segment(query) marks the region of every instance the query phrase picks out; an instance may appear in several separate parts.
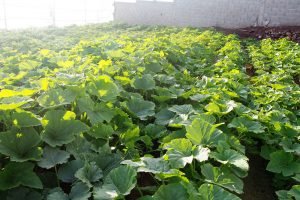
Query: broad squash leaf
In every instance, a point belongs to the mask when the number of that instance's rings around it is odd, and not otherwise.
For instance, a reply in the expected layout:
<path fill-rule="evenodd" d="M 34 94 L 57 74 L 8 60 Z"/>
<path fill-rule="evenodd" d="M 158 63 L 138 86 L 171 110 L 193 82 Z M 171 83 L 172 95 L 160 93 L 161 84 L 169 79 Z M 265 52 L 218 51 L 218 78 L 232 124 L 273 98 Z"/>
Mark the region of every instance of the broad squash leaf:
<path fill-rule="evenodd" d="M 202 184 L 199 189 L 199 193 L 201 197 L 201 200 L 241 200 L 239 197 L 231 193 L 226 190 L 223 189 L 223 188 L 216 185 L 210 184 Z"/>
<path fill-rule="evenodd" d="M 86 185 L 84 183 L 78 182 L 75 184 L 74 184 L 69 195 L 70 200 L 87 200 L 91 197 L 90 188 Z"/>
<path fill-rule="evenodd" d="M 2 171 L 0 171 L 0 190 L 6 190 L 14 188 L 20 186 L 20 185 L 38 189 L 42 189 L 43 187 L 42 183 L 39 178 L 33 171 L 34 165 L 33 163 L 25 162 L 19 163 L 11 162 L 6 165 Z"/>
<path fill-rule="evenodd" d="M 186 127 L 187 133 L 186 132 L 186 137 L 193 143 L 197 145 L 209 145 L 213 144 L 216 145 L 220 139 L 221 140 L 225 138 L 224 137 L 222 131 L 221 131 L 216 128 L 218 126 L 216 125 L 210 124 L 210 123 L 204 120 L 196 118 L 197 119 L 193 120 L 192 124 Z"/>
<path fill-rule="evenodd" d="M 31 112 L 26 111 L 18 109 L 16 111 L 12 113 L 12 120 L 14 125 L 20 127 L 28 127 L 37 126 L 41 125 L 40 119 L 34 114 Z"/>
<path fill-rule="evenodd" d="M 118 196 L 122 196 L 130 194 L 131 190 L 135 187 L 136 183 L 136 178 L 137 174 L 136 171 L 132 167 L 123 165 L 116 168 L 110 171 L 106 178 L 105 178 L 103 186 L 99 188 L 95 188 L 94 191 L 94 198 L 95 200 L 99 200 L 112 199 Z"/>
<path fill-rule="evenodd" d="M 140 78 L 136 78 L 133 83 L 133 85 L 135 89 L 150 90 L 155 88 L 155 82 L 152 75 L 148 74 L 144 75 Z"/>
<path fill-rule="evenodd" d="M 70 183 L 74 182 L 76 180 L 75 175 L 75 174 L 78 170 L 84 166 L 84 162 L 81 160 L 73 160 L 67 163 L 62 165 L 58 170 L 58 177 L 61 181 L 65 182 Z"/>
<path fill-rule="evenodd" d="M 64 144 L 67 144 L 71 142 L 75 139 L 75 135 L 81 134 L 80 133 L 88 130 L 88 126 L 87 126 L 83 123 L 79 121 L 74 119 L 75 117 L 75 113 L 68 111 L 67 112 L 59 110 L 54 110 L 52 111 L 48 111 L 45 115 L 42 121 L 43 122 L 44 130 L 41 134 L 41 136 L 42 140 L 49 144 L 49 145 L 53 147 L 60 146 Z"/>
<path fill-rule="evenodd" d="M 284 177 L 285 176 L 290 176 L 300 172 L 300 164 L 299 160 L 295 159 L 294 158 L 293 154 L 283 151 L 279 150 L 270 154 L 270 161 L 267 166 L 267 170 L 273 172 L 278 173 L 282 173 Z"/>
<path fill-rule="evenodd" d="M 17 187 L 19 188 L 15 188 L 8 191 L 7 198 L 4 200 L 21 200 L 19 199 L 26 200 L 42 200 L 43 198 L 43 196 L 38 192 L 34 190 L 30 190 L 29 188 L 21 187 Z"/>
<path fill-rule="evenodd" d="M 264 127 L 258 122 L 253 121 L 251 120 L 247 117 L 241 116 L 243 117 L 238 117 L 233 119 L 232 122 L 228 124 L 228 127 L 231 128 L 236 128 L 239 132 L 243 133 L 244 132 L 263 133 L 264 131 Z"/>
<path fill-rule="evenodd" d="M 95 80 L 87 84 L 87 91 L 91 94 L 96 96 L 103 101 L 107 102 L 108 101 L 114 101 L 119 94 L 119 89 L 118 87 L 109 76 L 105 75 L 103 75 L 98 77 Z"/>
<path fill-rule="evenodd" d="M 103 176 L 103 173 L 101 169 L 97 166 L 95 162 L 88 163 L 86 162 L 84 166 L 75 173 L 75 177 L 82 181 L 82 182 L 86 184 L 90 187 L 92 187 L 92 183 L 99 181 Z"/>
<path fill-rule="evenodd" d="M 43 157 L 38 163 L 38 167 L 39 165 L 42 169 L 43 168 L 49 169 L 59 164 L 62 164 L 67 162 L 70 156 L 70 155 L 68 152 L 61 150 L 57 148 L 54 148 L 47 146 L 44 149 L 43 153 Z"/>
<path fill-rule="evenodd" d="M 35 161 L 40 159 L 42 151 L 39 149 L 38 144 L 39 144 L 41 139 L 40 138 L 37 132 L 32 128 L 25 128 L 18 131 L 19 130 L 12 130 L 8 132 L 0 133 L 0 153 L 1 153 L 8 156 L 10 156 L 11 161 L 22 162 L 29 160 L 35 160 Z"/>
<path fill-rule="evenodd" d="M 153 196 L 153 199 L 156 200 L 185 200 L 189 199 L 189 196 L 186 189 L 179 183 L 173 183 L 166 185 L 162 185 L 156 192 Z"/>
<path fill-rule="evenodd" d="M 168 143 L 164 145 L 164 149 L 167 149 L 166 155 L 165 156 L 170 163 L 173 168 L 181 168 L 185 167 L 186 164 L 188 164 L 192 163 L 193 159 L 193 146 L 189 139 L 180 138 L 182 139 L 175 139 Z"/>
<path fill-rule="evenodd" d="M 57 107 L 58 106 L 70 104 L 75 100 L 76 94 L 70 90 L 67 89 L 63 90 L 62 88 L 59 88 L 55 89 L 51 89 L 47 91 L 40 96 L 38 97 L 37 101 L 40 105 L 41 106 L 47 108 Z"/>
<path fill-rule="evenodd" d="M 152 116 L 156 113 L 154 112 L 155 106 L 156 105 L 152 102 L 143 100 L 144 99 L 135 98 L 133 98 L 127 102 L 126 101 L 126 105 L 130 112 L 136 116 L 140 119 L 142 120 L 146 120 L 148 118 L 146 117 Z"/>
<path fill-rule="evenodd" d="M 244 171 L 248 171 L 249 169 L 248 158 L 234 150 L 228 149 L 226 150 L 218 153 L 216 152 L 211 153 L 210 156 L 219 162 L 223 164 L 227 164 L 227 163 L 231 164 Z"/>
<path fill-rule="evenodd" d="M 242 180 L 237 177 L 228 170 L 226 170 L 223 168 L 221 169 L 217 167 L 214 167 L 210 164 L 205 164 L 201 166 L 201 172 L 204 176 L 206 178 L 205 181 L 212 184 L 216 184 L 236 193 L 241 194 L 243 191 L 243 184 Z"/>

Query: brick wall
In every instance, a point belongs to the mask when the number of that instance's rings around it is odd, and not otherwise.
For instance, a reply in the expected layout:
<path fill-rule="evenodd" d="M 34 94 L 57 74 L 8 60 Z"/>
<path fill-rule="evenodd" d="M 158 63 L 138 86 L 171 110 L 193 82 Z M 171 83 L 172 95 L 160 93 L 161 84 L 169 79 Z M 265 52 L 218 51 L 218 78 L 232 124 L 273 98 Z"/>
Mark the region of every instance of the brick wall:
<path fill-rule="evenodd" d="M 115 10 L 114 17 L 115 21 L 123 22 L 131 24 L 164 25 L 189 26 L 202 27 L 209 27 L 214 26 L 228 28 L 238 28 L 257 25 L 262 26 L 266 26 L 295 25 L 300 26 L 300 0 L 174 0 L 174 2 L 168 2 L 136 0 L 138 1 L 133 3 L 125 2 L 115 2 Z"/>

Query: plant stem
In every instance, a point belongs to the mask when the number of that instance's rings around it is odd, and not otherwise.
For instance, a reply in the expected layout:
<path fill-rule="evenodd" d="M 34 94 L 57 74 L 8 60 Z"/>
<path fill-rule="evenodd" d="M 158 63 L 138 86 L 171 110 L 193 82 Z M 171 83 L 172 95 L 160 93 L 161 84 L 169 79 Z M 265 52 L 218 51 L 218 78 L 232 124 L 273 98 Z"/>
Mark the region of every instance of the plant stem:
<path fill-rule="evenodd" d="M 58 187 L 60 187 L 60 181 L 59 183 L 58 173 L 56 165 L 54 167 L 56 175 L 57 183 Z"/>

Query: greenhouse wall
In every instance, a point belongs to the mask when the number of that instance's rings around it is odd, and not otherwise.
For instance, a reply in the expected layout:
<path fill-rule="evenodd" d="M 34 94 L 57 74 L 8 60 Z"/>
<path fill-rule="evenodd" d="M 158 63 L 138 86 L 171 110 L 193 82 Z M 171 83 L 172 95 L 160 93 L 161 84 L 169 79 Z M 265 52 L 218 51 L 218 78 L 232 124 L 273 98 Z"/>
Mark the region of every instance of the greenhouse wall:
<path fill-rule="evenodd" d="M 300 26 L 300 0 L 176 0 L 172 1 L 160 0 L 137 0 L 134 2 L 122 2 L 116 1 L 115 6 L 114 21 L 123 22 L 131 24 L 162 25 L 190 26 L 201 27 L 210 27 L 239 28 L 251 26 Z"/>

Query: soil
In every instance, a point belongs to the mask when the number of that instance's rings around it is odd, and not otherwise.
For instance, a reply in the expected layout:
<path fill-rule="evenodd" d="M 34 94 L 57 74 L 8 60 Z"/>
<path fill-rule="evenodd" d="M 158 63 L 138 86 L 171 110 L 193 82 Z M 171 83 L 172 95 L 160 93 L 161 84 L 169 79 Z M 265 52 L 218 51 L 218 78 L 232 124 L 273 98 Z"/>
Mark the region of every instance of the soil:
<path fill-rule="evenodd" d="M 242 200 L 273 200 L 277 199 L 274 188 L 272 186 L 272 174 L 267 171 L 266 170 L 267 161 L 257 155 L 246 155 L 249 159 L 250 170 L 248 175 L 244 180 L 244 194 L 241 196 Z"/>
<path fill-rule="evenodd" d="M 250 38 L 248 37 L 260 39 L 270 38 L 275 39 L 284 38 L 288 38 L 293 41 L 300 43 L 300 26 L 285 26 L 283 27 L 250 27 L 238 29 L 233 29 L 215 28 L 218 30 L 223 32 L 227 34 L 234 33 L 238 35 L 243 38 Z"/>

